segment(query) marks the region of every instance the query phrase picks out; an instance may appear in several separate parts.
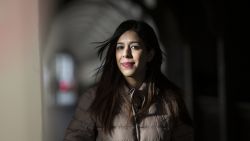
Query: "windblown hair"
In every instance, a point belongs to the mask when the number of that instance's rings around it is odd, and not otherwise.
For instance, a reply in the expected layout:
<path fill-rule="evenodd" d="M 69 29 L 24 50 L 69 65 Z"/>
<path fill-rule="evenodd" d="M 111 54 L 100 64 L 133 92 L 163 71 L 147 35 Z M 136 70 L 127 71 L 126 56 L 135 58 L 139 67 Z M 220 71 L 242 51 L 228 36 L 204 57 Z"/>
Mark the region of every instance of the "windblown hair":
<path fill-rule="evenodd" d="M 103 128 L 106 133 L 111 133 L 112 129 L 113 120 L 115 116 L 119 111 L 121 107 L 121 103 L 124 102 L 120 95 L 120 93 L 125 83 L 125 79 L 118 68 L 115 55 L 116 49 L 116 44 L 120 36 L 127 31 L 131 30 L 137 33 L 147 50 L 154 50 L 154 56 L 152 60 L 147 64 L 146 77 L 149 82 L 148 92 L 146 100 L 145 106 L 143 106 L 142 111 L 146 111 L 150 106 L 154 100 L 156 93 L 160 91 L 166 91 L 167 87 L 165 86 L 176 87 L 161 73 L 162 54 L 157 37 L 154 31 L 151 26 L 146 23 L 142 21 L 130 20 L 126 20 L 120 24 L 111 37 L 105 41 L 100 43 L 98 51 L 98 55 L 102 61 L 101 66 L 98 68 L 97 75 L 101 74 L 99 82 L 97 84 L 96 96 L 90 108 L 90 111 L 95 118 L 102 124 Z M 173 115 L 177 115 L 177 112 L 170 105 L 170 109 Z M 171 101 L 171 100 L 176 98 L 170 95 L 166 100 Z M 103 52 L 107 51 L 105 56 L 103 59 Z"/>

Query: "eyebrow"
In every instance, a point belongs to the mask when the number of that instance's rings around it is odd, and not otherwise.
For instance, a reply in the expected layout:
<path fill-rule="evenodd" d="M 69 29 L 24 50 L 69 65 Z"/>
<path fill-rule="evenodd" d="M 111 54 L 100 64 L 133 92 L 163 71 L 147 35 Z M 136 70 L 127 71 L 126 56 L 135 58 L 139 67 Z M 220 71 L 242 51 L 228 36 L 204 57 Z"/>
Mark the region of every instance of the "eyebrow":
<path fill-rule="evenodd" d="M 132 41 L 130 42 L 129 43 L 129 44 L 136 43 L 142 44 L 141 43 L 140 41 Z M 117 44 L 125 44 L 122 42 L 117 42 Z"/>

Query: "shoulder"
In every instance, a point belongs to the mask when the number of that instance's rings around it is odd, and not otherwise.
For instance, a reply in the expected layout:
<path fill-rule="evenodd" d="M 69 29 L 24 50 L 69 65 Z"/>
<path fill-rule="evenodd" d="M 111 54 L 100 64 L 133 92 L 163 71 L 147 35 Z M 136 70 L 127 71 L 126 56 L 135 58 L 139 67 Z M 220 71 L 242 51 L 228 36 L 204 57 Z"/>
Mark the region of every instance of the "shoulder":
<path fill-rule="evenodd" d="M 84 108 L 85 109 L 89 108 L 92 103 L 94 100 L 96 95 L 96 91 L 97 87 L 95 86 L 93 86 L 89 88 L 79 97 L 78 103 L 78 107 Z"/>
<path fill-rule="evenodd" d="M 94 99 L 94 98 L 96 94 L 97 86 L 92 86 L 87 89 L 86 90 L 81 96 L 81 97 L 85 97 L 90 99 Z"/>
<path fill-rule="evenodd" d="M 182 92 L 181 92 L 182 90 L 172 81 L 168 79 L 165 75 L 161 74 L 160 73 L 156 82 L 157 87 L 161 96 L 166 97 L 176 98 L 180 96 Z"/>
<path fill-rule="evenodd" d="M 163 101 L 163 102 L 168 109 L 169 107 L 169 109 L 173 115 L 178 116 L 183 109 L 183 105 L 184 107 L 185 105 L 183 97 L 183 93 L 182 89 L 180 89 L 177 85 L 172 82 L 168 80 L 163 84 L 162 85 L 160 91 L 160 95 Z"/>
<path fill-rule="evenodd" d="M 165 82 L 161 84 L 160 92 L 163 97 L 166 98 L 170 99 L 171 100 L 178 101 L 178 99 L 181 99 L 183 94 L 182 90 L 174 83 L 169 80 L 166 80 Z"/>
<path fill-rule="evenodd" d="M 169 81 L 170 82 L 165 88 L 162 93 L 161 93 L 164 100 L 168 109 L 170 110 L 171 114 L 173 114 L 174 117 L 179 119 L 186 124 L 191 125 L 192 125 L 192 120 L 188 112 L 185 101 L 184 100 L 184 94 L 183 90 L 173 83 Z"/>

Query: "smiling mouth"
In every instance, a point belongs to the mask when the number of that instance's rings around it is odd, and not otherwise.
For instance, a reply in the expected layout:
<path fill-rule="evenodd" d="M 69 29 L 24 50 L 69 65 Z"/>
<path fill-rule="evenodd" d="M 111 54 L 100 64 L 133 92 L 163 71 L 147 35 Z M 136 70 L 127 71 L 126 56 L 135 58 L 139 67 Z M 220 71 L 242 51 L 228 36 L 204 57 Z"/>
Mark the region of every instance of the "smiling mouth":
<path fill-rule="evenodd" d="M 135 63 L 133 62 L 123 62 L 125 63 L 121 63 L 121 64 L 124 68 L 129 69 L 133 67 Z"/>

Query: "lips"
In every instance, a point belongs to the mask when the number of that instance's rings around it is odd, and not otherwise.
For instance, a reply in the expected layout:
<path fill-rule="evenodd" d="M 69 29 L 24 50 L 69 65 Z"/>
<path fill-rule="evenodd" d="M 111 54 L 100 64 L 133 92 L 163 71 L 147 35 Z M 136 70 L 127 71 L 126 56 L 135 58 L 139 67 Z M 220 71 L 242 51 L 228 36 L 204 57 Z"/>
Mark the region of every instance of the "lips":
<path fill-rule="evenodd" d="M 125 63 L 121 63 L 121 64 L 124 68 L 129 69 L 133 67 L 135 63 L 133 62 L 123 62 Z"/>

